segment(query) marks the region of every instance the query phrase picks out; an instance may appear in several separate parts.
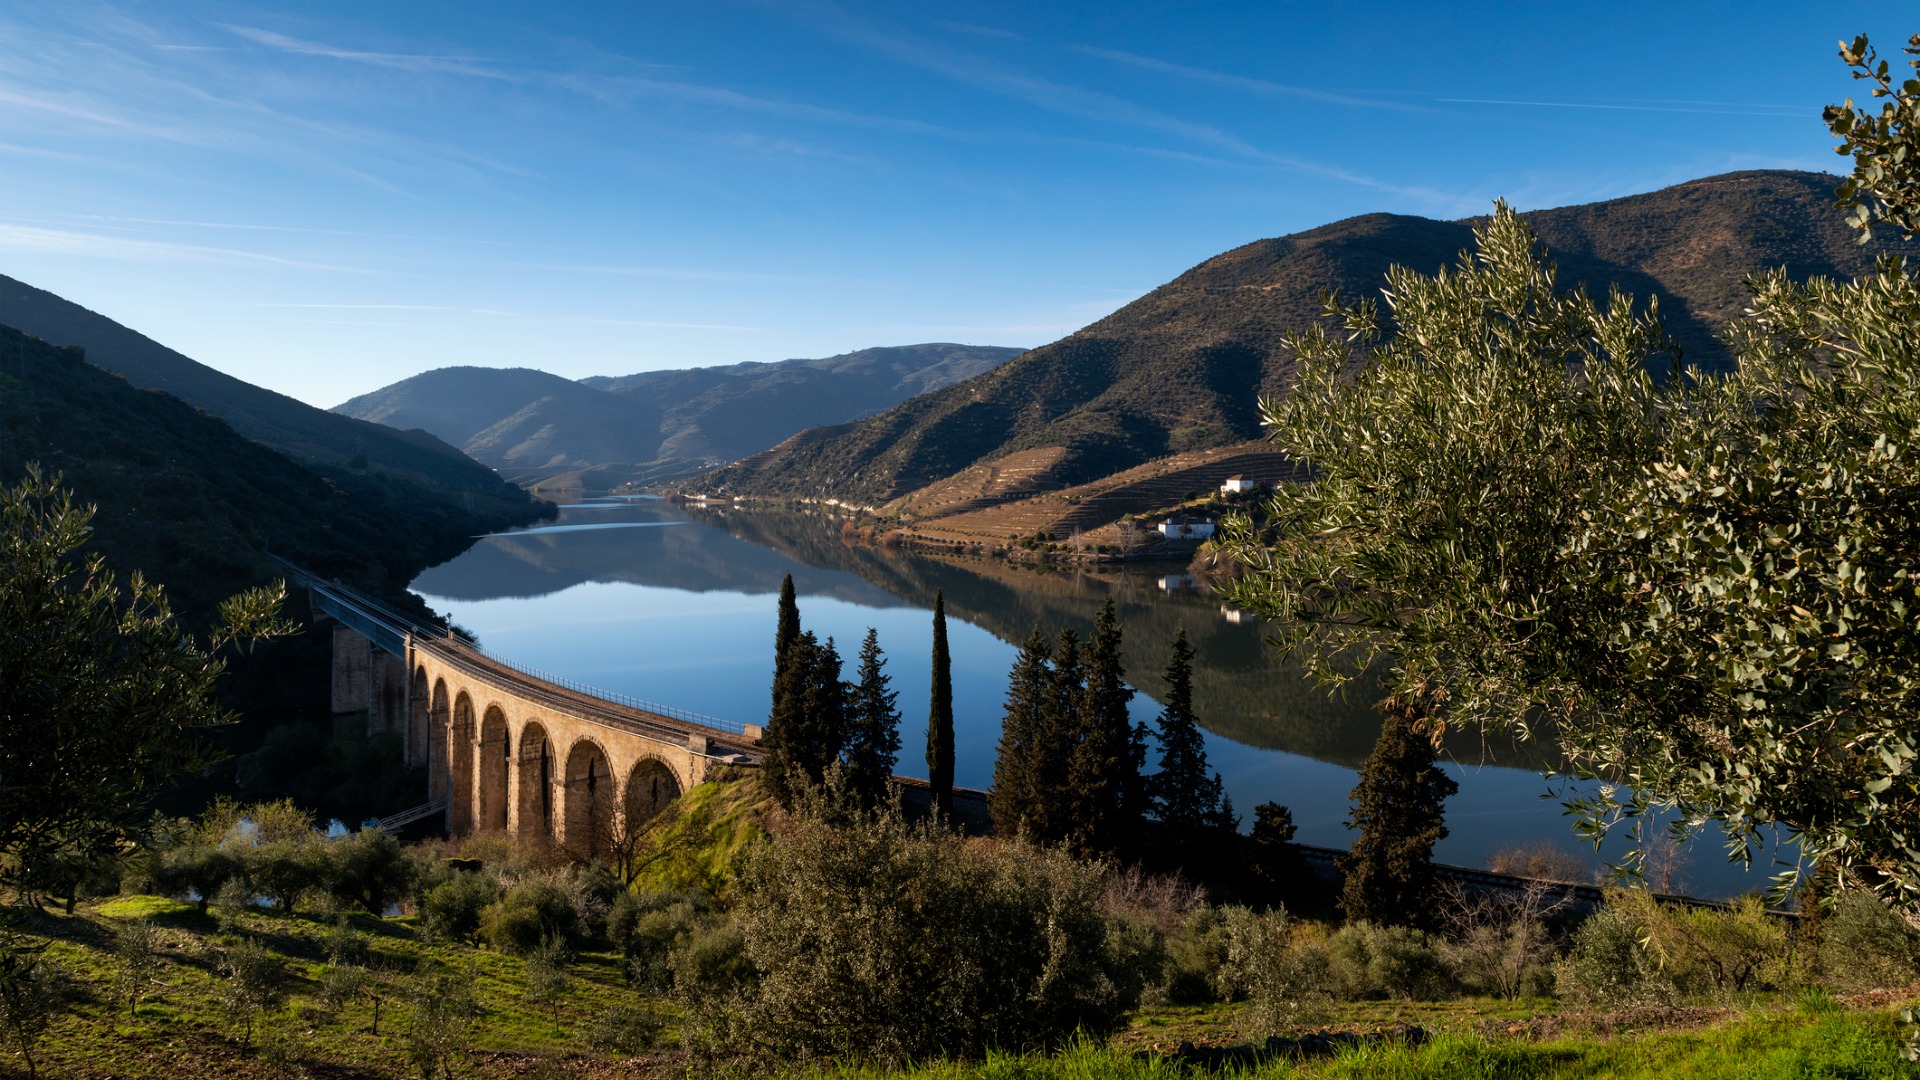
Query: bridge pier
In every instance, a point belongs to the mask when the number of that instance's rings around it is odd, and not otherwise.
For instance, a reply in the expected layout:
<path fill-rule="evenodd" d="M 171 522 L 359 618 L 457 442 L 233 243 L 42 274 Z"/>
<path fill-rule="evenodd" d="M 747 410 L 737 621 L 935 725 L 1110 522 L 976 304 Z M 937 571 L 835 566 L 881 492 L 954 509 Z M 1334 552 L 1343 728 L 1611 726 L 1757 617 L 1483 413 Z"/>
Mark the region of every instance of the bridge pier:
<path fill-rule="evenodd" d="M 344 624 L 331 622 L 332 658 L 330 709 L 338 721 L 360 716 L 359 726 L 368 735 L 386 732 L 404 732 L 410 707 L 405 661 L 375 647 L 368 639 Z"/>

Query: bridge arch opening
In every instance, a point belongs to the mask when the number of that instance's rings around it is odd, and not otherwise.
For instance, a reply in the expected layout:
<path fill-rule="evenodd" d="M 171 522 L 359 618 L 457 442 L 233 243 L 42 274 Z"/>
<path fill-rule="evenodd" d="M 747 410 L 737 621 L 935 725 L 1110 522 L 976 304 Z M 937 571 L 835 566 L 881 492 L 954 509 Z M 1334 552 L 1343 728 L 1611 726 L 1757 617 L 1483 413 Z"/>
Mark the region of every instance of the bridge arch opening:
<path fill-rule="evenodd" d="M 518 839 L 551 841 L 553 829 L 553 808 L 554 752 L 544 726 L 536 722 L 529 722 L 522 731 L 518 755 L 515 759 L 517 800 L 515 829 Z"/>
<path fill-rule="evenodd" d="M 473 828 L 475 792 L 474 788 L 475 724 L 473 700 L 467 691 L 462 690 L 455 696 L 451 720 L 445 743 L 450 781 L 448 822 L 450 833 L 455 836 L 464 835 Z"/>
<path fill-rule="evenodd" d="M 563 843 L 570 853 L 583 861 L 607 856 L 611 851 L 614 809 L 617 804 L 614 778 L 605 753 L 591 740 L 583 738 L 575 742 L 569 752 L 566 763 Z"/>
<path fill-rule="evenodd" d="M 408 724 L 405 735 L 404 762 L 407 766 L 416 766 L 425 761 L 428 737 L 429 713 L 429 682 L 426 668 L 421 666 L 415 669 L 412 681 L 408 712 Z"/>
<path fill-rule="evenodd" d="M 509 752 L 510 735 L 504 712 L 496 705 L 489 705 L 483 714 L 476 751 L 477 810 L 472 827 L 484 831 L 505 832 L 508 826 Z"/>
<path fill-rule="evenodd" d="M 437 740 L 444 742 L 451 723 L 451 710 L 447 685 L 444 679 L 436 679 L 433 686 L 431 710 L 425 750 L 423 758 L 429 769 L 429 799 L 438 799 L 449 795 L 448 753 L 435 751 L 432 743 Z"/>
<path fill-rule="evenodd" d="M 647 757 L 637 763 L 630 774 L 624 790 L 623 811 L 625 828 L 630 831 L 639 829 L 681 794 L 680 780 L 669 765 L 657 758 Z"/>

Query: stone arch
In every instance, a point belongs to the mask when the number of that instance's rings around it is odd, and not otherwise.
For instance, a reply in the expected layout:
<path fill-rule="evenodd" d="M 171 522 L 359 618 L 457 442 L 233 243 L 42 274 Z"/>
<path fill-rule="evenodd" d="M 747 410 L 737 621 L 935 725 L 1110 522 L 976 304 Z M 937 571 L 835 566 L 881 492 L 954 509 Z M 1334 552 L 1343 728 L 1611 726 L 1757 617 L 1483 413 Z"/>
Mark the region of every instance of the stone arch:
<path fill-rule="evenodd" d="M 518 754 L 514 758 L 516 800 L 515 826 L 516 838 L 524 840 L 547 840 L 551 838 L 553 821 L 552 804 L 554 757 L 552 745 L 543 726 L 536 722 L 530 722 L 520 732 Z"/>
<path fill-rule="evenodd" d="M 423 760 L 429 771 L 429 799 L 436 799 L 449 796 L 448 755 L 443 752 L 436 752 L 433 744 L 437 741 L 444 741 L 451 724 L 451 709 L 446 681 L 442 678 L 435 680 L 431 700 L 430 720 L 427 729 Z"/>
<path fill-rule="evenodd" d="M 455 695 L 450 725 L 444 742 L 450 779 L 448 825 L 452 836 L 465 835 L 473 826 L 475 797 L 474 784 L 475 728 L 474 705 L 470 695 L 464 688 Z"/>
<path fill-rule="evenodd" d="M 403 763 L 409 766 L 416 766 L 425 761 L 427 752 L 429 716 L 429 682 L 426 667 L 420 666 L 414 672 L 411 688 Z"/>
<path fill-rule="evenodd" d="M 482 718 L 476 750 L 476 811 L 472 827 L 482 831 L 503 832 L 508 828 L 509 761 L 510 735 L 506 718 L 498 705 L 488 705 Z"/>
<path fill-rule="evenodd" d="M 570 853 L 583 861 L 606 857 L 611 852 L 614 809 L 617 805 L 615 781 L 605 753 L 592 739 L 582 738 L 575 741 L 567 756 L 565 778 L 563 842 Z"/>
<path fill-rule="evenodd" d="M 626 829 L 633 830 L 641 827 L 682 793 L 679 778 L 665 762 L 655 757 L 643 757 L 632 769 L 625 787 L 622 807 Z"/>

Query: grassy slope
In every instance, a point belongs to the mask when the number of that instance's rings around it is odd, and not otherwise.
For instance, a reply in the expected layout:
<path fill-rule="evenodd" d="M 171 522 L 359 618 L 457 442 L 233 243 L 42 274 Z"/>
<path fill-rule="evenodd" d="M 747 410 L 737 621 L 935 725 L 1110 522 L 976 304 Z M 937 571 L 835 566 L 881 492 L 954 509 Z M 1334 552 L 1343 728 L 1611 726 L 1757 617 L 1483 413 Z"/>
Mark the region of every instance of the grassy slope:
<path fill-rule="evenodd" d="M 406 1007 L 391 991 L 374 1034 L 370 1002 L 359 1001 L 334 1014 L 320 1005 L 326 921 L 260 912 L 228 918 L 197 915 L 192 906 L 152 897 L 130 897 L 38 922 L 47 955 L 70 976 L 71 1005 L 36 1051 L 46 1075 L 65 1077 L 279 1076 L 417 1076 L 405 1057 Z M 1910 1077 L 1914 1068 L 1901 1061 L 1891 1012 L 1769 1005 L 1627 1018 L 1627 1033 L 1531 1036 L 1543 1028 L 1549 1003 L 1466 999 L 1413 1005 L 1379 1002 L 1345 1005 L 1334 1027 L 1376 1031 L 1409 1020 L 1442 1034 L 1427 1047 L 1366 1050 L 1298 1065 L 1276 1062 L 1229 1075 L 1268 1077 L 1686 1077 L 1764 1080 L 1775 1077 Z M 682 1075 L 671 1028 L 643 1059 L 624 1063 L 583 1050 L 583 1036 L 593 1017 L 613 1007 L 671 1007 L 621 986 L 617 955 L 580 954 L 556 1032 L 551 1014 L 525 1001 L 525 969 L 518 959 L 483 948 L 423 942 L 410 918 L 379 920 L 357 915 L 353 925 L 373 936 L 377 960 L 402 970 L 426 963 L 469 972 L 482 1009 L 457 1076 Z M 1204 1044 L 1242 1042 L 1233 1007 L 1145 1010 L 1111 1048 L 1078 1047 L 1055 1056 L 997 1057 L 982 1063 L 897 1070 L 801 1067 L 787 1075 L 957 1080 L 997 1078 L 1128 1080 L 1214 1075 L 1151 1052 L 1186 1038 Z M 243 1056 L 215 998 L 218 954 L 242 933 L 266 945 L 284 966 L 288 1002 L 259 1025 L 254 1051 Z M 136 1015 L 130 1016 L 113 989 L 112 931 L 131 918 L 150 918 L 161 928 L 162 965 Z M 18 1059 L 7 1046 L 0 1064 L 17 1067 Z"/>
<path fill-rule="evenodd" d="M 1071 486 L 1172 454 L 1258 439 L 1256 397 L 1285 391 L 1292 366 L 1280 339 L 1319 316 L 1319 291 L 1332 287 L 1351 297 L 1376 295 L 1391 263 L 1431 273 L 1470 245 L 1470 224 L 1375 213 L 1243 246 L 1209 260 L 1098 322 L 977 378 L 919 398 L 838 431 L 812 435 L 701 478 L 697 484 L 757 495 L 836 497 L 874 506 L 1004 455 L 1047 447 L 1064 448 L 1048 479 L 1051 487 Z M 1613 282 L 1641 299 L 1658 293 L 1667 323 L 1693 360 L 1715 368 L 1729 362 L 1714 335 L 1744 302 L 1743 278 L 1759 269 L 1784 264 L 1794 273 L 1857 274 L 1869 269 L 1877 245 L 1859 249 L 1830 203 L 1835 177 L 1775 170 L 1712 177 L 1641 196 L 1529 214 L 1560 266 L 1563 285 L 1585 282 L 1598 296 Z"/>

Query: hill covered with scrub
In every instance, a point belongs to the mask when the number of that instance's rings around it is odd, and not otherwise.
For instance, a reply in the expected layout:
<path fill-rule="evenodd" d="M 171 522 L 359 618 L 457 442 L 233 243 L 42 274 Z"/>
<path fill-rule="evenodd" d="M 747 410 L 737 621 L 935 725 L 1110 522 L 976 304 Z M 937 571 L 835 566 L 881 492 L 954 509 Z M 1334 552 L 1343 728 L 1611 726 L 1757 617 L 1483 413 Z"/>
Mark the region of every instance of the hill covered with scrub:
<path fill-rule="evenodd" d="M 1293 363 L 1280 342 L 1321 315 L 1321 290 L 1336 289 L 1349 299 L 1377 296 L 1391 264 L 1431 274 L 1471 247 L 1474 222 L 1371 213 L 1292 235 L 1256 241 L 1209 259 L 1105 318 L 983 375 L 909 401 L 860 422 L 802 432 L 778 447 L 699 478 L 695 488 L 766 497 L 827 497 L 876 507 L 897 499 L 910 514 L 914 494 L 971 469 L 1019 461 L 1028 494 L 1080 485 L 1174 454 L 1225 447 L 1262 438 L 1256 400 L 1287 390 Z M 1891 241 L 1861 247 L 1831 203 L 1839 178 L 1818 172 L 1752 171 L 1709 177 L 1646 194 L 1571 207 L 1530 211 L 1526 216 L 1559 268 L 1563 285 L 1582 284 L 1599 297 L 1615 286 L 1642 300 L 1655 297 L 1688 362 L 1715 371 L 1732 362 L 1717 335 L 1745 304 L 1748 276 L 1781 265 L 1794 277 L 1863 275 Z"/>

